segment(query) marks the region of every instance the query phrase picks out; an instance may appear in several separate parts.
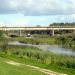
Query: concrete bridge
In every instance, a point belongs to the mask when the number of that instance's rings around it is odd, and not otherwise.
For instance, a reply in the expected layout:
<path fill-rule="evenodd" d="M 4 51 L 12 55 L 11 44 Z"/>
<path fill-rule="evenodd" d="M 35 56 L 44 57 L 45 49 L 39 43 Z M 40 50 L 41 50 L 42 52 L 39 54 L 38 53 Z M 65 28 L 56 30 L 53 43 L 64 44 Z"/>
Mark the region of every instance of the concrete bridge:
<path fill-rule="evenodd" d="M 20 35 L 21 35 L 21 31 L 37 31 L 35 30 L 40 31 L 46 31 L 44 30 L 49 31 L 50 31 L 50 32 L 52 35 L 53 37 L 54 35 L 55 30 L 70 30 L 68 31 L 72 30 L 75 31 L 75 26 L 50 26 L 48 27 L 0 27 L 0 30 L 7 31 L 16 31 L 14 30 L 19 31 L 20 31 Z"/>

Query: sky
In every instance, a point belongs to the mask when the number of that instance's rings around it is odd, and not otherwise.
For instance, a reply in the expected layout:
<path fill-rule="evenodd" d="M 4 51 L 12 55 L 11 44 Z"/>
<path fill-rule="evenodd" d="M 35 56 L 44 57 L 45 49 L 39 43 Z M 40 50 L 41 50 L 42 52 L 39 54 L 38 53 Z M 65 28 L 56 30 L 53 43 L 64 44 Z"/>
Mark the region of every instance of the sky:
<path fill-rule="evenodd" d="M 63 23 L 70 22 L 75 22 L 75 0 L 0 0 L 0 26 L 34 26 L 38 25 L 45 26 L 51 25 L 50 24 L 55 22 L 56 23 L 65 22 Z"/>

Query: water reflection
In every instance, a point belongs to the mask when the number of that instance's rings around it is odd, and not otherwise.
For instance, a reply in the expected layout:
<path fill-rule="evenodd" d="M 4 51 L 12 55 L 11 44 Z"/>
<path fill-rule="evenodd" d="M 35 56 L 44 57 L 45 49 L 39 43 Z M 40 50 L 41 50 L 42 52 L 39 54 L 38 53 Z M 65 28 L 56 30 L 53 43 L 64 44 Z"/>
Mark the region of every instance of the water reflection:
<path fill-rule="evenodd" d="M 75 51 L 70 49 L 64 48 L 57 46 L 50 45 L 47 49 L 52 52 L 55 53 L 67 55 L 70 55 L 75 56 Z"/>

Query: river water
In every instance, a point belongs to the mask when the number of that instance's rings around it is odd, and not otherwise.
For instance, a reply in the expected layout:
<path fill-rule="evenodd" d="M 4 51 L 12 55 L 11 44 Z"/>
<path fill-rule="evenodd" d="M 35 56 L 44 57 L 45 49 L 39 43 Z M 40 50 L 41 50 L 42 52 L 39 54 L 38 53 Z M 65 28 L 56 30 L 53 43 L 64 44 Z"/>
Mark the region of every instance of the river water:
<path fill-rule="evenodd" d="M 12 45 L 16 45 L 25 46 L 36 47 L 40 49 L 52 52 L 58 54 L 66 55 L 75 56 L 75 51 L 70 49 L 59 47 L 61 46 L 55 45 L 37 45 L 29 44 L 21 43 L 17 41 L 13 42 L 10 42 L 7 44 Z"/>

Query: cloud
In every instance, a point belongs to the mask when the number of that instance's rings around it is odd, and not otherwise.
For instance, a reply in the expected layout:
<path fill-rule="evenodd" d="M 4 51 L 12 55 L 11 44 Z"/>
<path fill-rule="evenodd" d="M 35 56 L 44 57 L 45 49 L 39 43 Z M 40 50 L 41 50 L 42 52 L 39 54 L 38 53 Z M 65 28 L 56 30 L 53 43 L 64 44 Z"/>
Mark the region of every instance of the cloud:
<path fill-rule="evenodd" d="M 0 0 L 0 13 L 3 14 L 8 14 L 13 13 L 11 14 L 16 13 L 21 13 L 25 15 L 59 15 L 57 14 L 62 15 L 65 14 L 63 15 L 70 14 L 74 14 L 75 12 L 75 1 L 73 0 Z"/>

